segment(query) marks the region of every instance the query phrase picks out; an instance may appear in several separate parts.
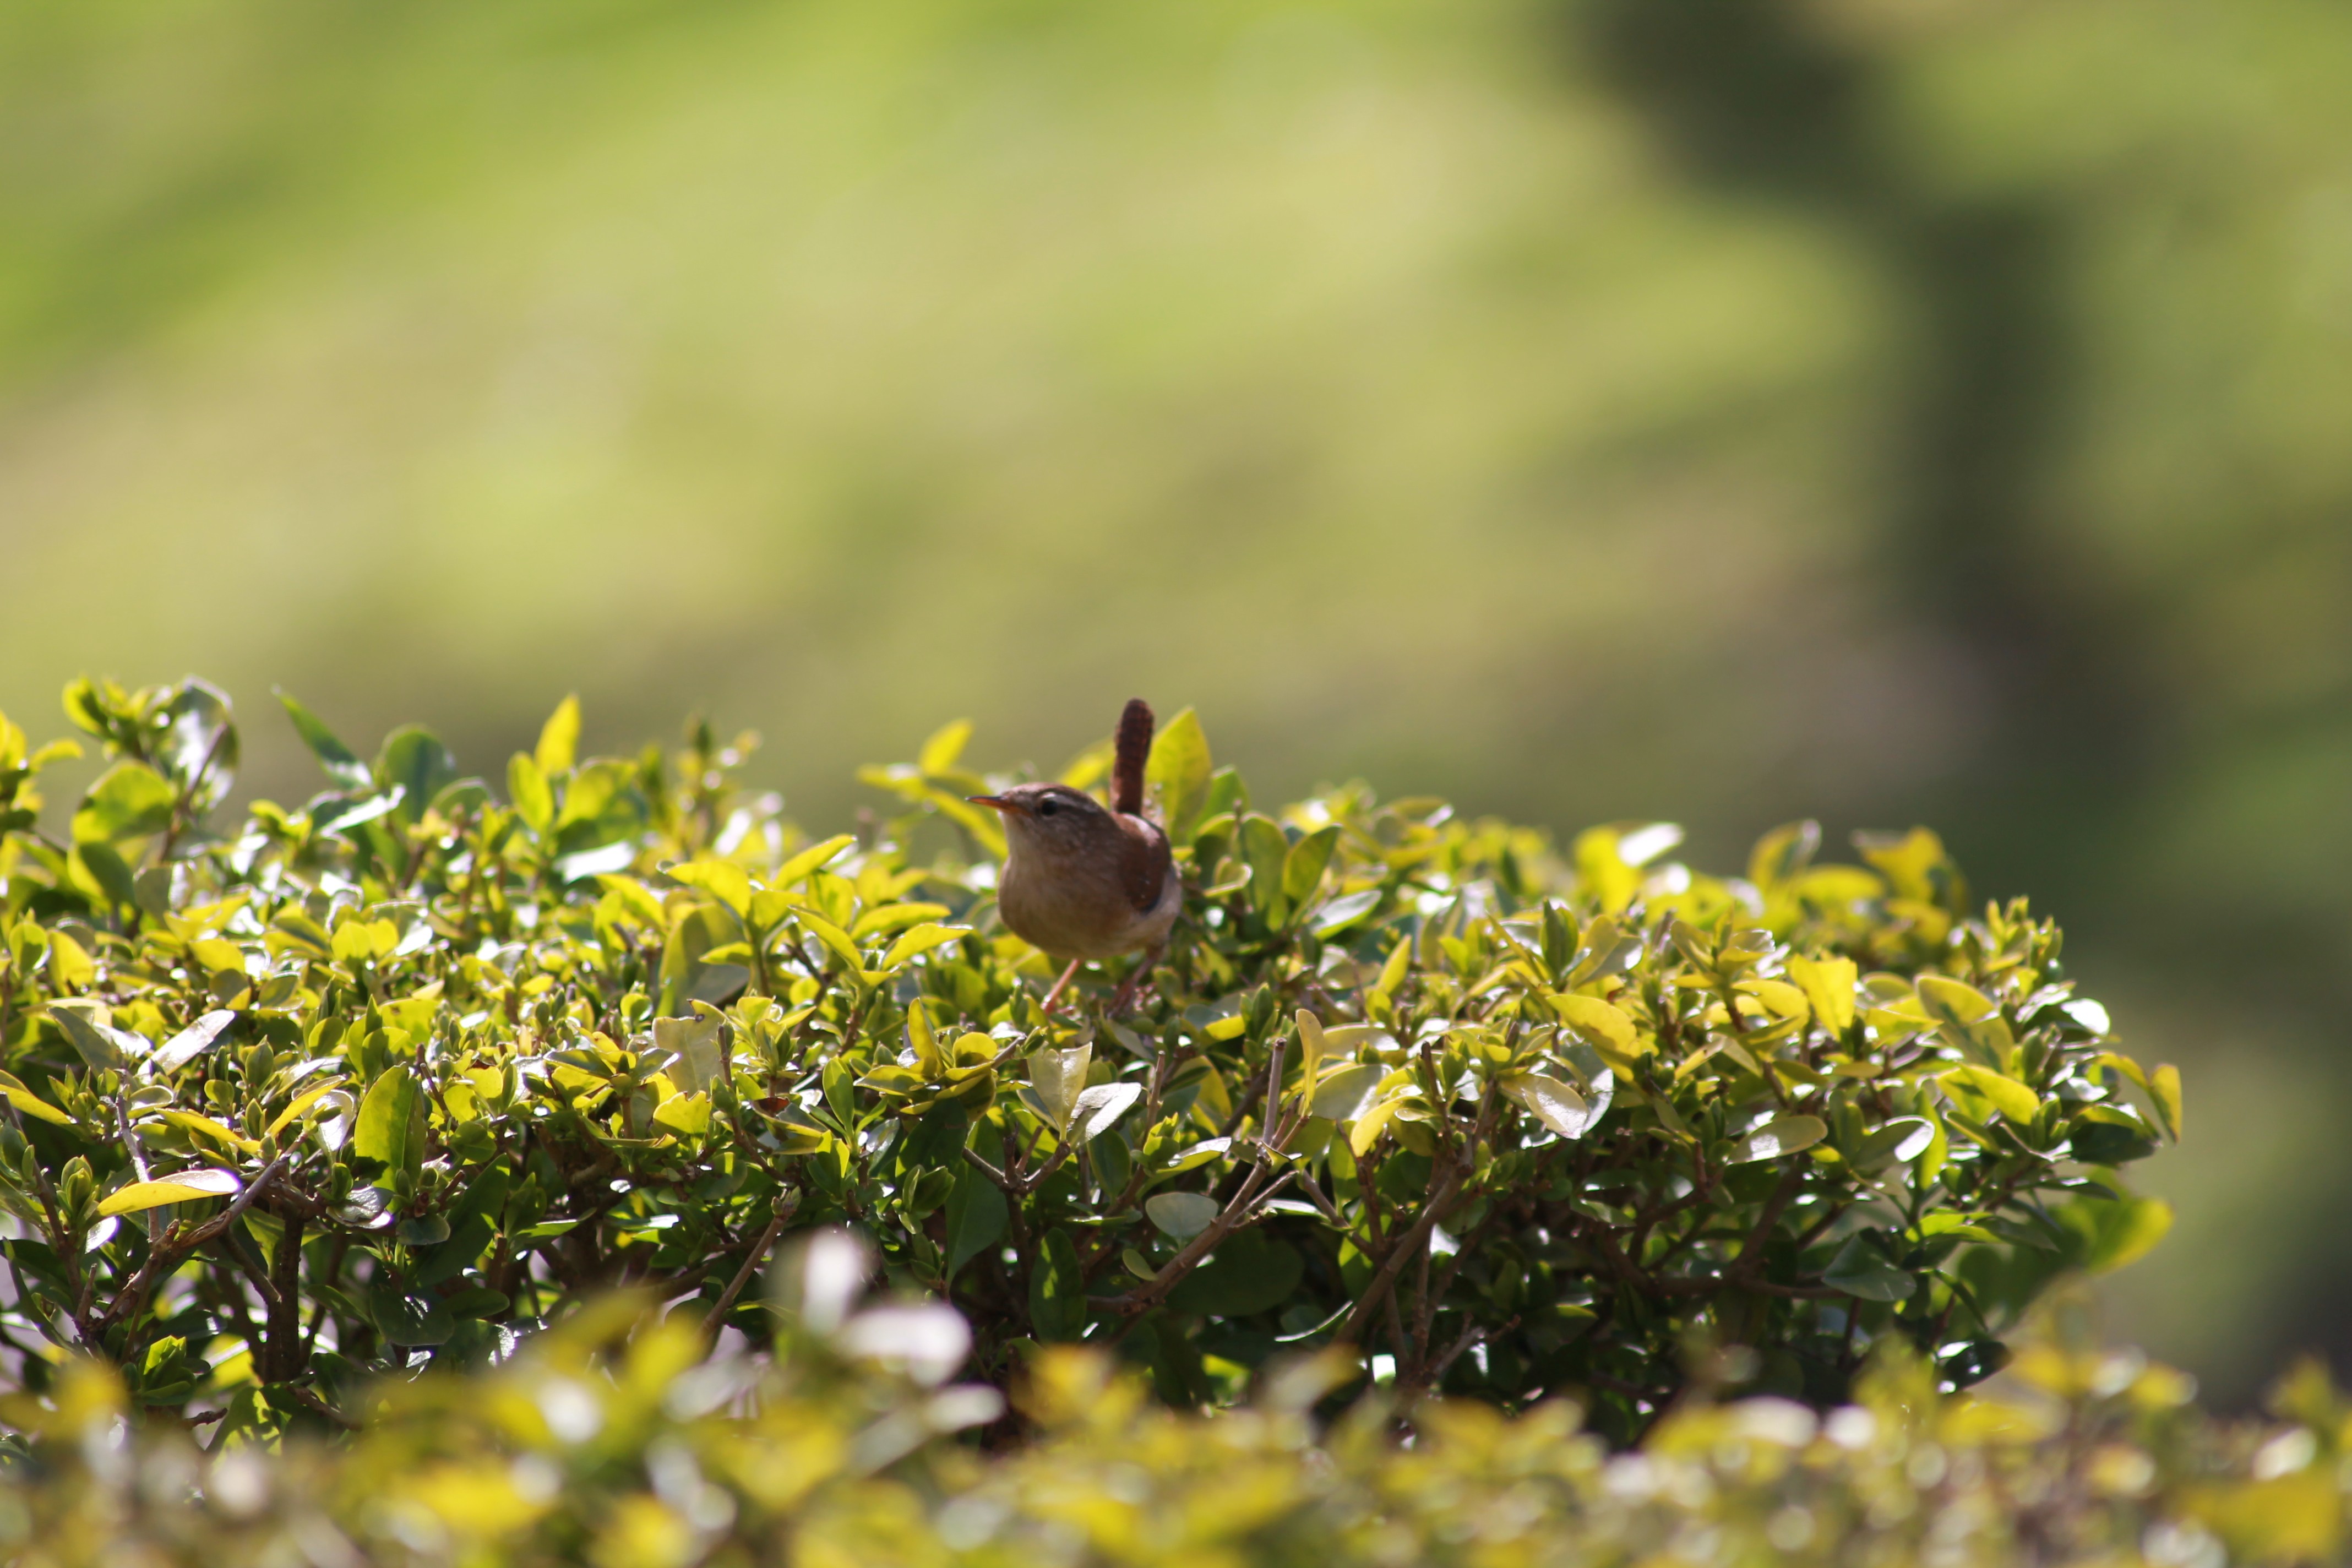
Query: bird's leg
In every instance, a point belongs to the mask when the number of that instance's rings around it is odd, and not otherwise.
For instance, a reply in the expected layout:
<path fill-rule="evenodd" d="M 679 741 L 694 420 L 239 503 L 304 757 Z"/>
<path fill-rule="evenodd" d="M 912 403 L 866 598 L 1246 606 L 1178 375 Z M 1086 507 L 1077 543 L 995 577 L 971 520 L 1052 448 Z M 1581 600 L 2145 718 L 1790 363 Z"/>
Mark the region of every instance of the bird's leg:
<path fill-rule="evenodd" d="M 1042 1010 L 1045 1016 L 1051 1016 L 1063 992 L 1073 981 L 1083 963 L 1083 959 L 1073 959 L 1048 993 L 1043 1003 Z"/>
<path fill-rule="evenodd" d="M 1132 1005 L 1146 979 L 1152 973 L 1164 950 L 1164 946 L 1152 948 L 1144 953 L 1116 992 L 1107 1009 L 1107 1016 L 1118 1016 L 1127 1012 Z"/>

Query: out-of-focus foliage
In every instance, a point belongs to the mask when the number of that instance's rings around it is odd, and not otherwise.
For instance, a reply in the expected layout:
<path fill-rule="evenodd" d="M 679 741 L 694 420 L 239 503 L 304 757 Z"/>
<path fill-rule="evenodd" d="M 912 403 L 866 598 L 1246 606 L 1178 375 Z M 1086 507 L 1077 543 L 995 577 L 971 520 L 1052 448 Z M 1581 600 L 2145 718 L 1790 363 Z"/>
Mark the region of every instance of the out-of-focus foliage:
<path fill-rule="evenodd" d="M 2131 1352 L 2104 1352 L 2055 1321 L 2029 1338 L 2010 1373 L 1977 1393 L 1939 1393 L 1933 1370 L 1899 1344 L 1881 1346 L 1847 1403 L 1824 1413 L 1769 1396 L 1718 1405 L 1695 1394 L 1621 1453 L 1582 1430 L 1574 1403 L 1551 1399 L 1513 1416 L 1475 1402 L 1363 1400 L 1331 1419 L 1317 1404 L 1348 1371 L 1332 1352 L 1280 1363 L 1257 1382 L 1248 1405 L 1205 1416 L 1160 1407 L 1142 1379 L 1097 1352 L 1057 1346 L 1034 1360 L 1018 1394 L 1036 1440 L 989 1452 L 950 1437 L 1002 1408 L 994 1389 L 949 1382 L 968 1336 L 947 1308 L 881 1302 L 855 1312 L 856 1245 L 831 1237 L 811 1247 L 803 1280 L 785 1284 L 778 1355 L 709 1359 L 690 1321 L 643 1312 L 626 1297 L 593 1305 L 494 1371 L 375 1385 L 365 1430 L 341 1444 L 223 1442 L 202 1453 L 175 1425 L 145 1415 L 110 1368 L 72 1358 L 45 1398 L 12 1395 L 0 1409 L 16 1432 L 0 1457 L 0 1548 L 26 1568 L 268 1563 L 677 1568 L 790 1562 L 814 1568 L 961 1563 L 988 1568 L 1459 1564 L 1465 1568 L 1569 1568 L 1581 1564 L 2143 1563 L 2177 1567 L 2329 1560 L 2346 1539 L 2352 1410 L 2315 1368 L 2281 1384 L 2271 1424 L 2216 1425 L 2189 1405 L 2190 1381 Z"/>
<path fill-rule="evenodd" d="M 569 700 L 493 790 L 412 726 L 363 760 L 291 697 L 284 705 L 333 785 L 294 810 L 262 802 L 234 826 L 208 820 L 239 751 L 226 700 L 198 681 L 134 692 L 77 681 L 66 708 L 110 759 L 57 842 L 23 822 L 33 758 L 0 775 L 18 814 L 0 852 L 7 968 L 0 973 L 0 1197 L 14 1218 L 1 1336 L 37 1390 L 75 1346 L 111 1359 L 145 1408 L 225 1412 L 229 1434 L 345 1421 L 362 1374 L 491 1363 L 596 1290 L 625 1283 L 689 1306 L 703 1331 L 766 1332 L 747 1281 L 786 1230 L 834 1222 L 868 1236 L 897 1284 L 949 1298 L 972 1319 L 982 1374 L 1003 1383 L 1043 1344 L 1091 1340 L 1144 1365 L 1172 1405 L 1227 1404 L 1283 1347 L 1360 1346 L 1376 1383 L 1518 1403 L 1579 1389 L 1595 1429 L 1624 1442 L 1719 1354 L 1727 1385 L 1831 1405 L 1876 1344 L 1910 1343 L 1955 1387 L 1996 1369 L 2003 1334 L 2055 1274 L 2127 1263 L 2162 1236 L 2169 1213 L 2115 1176 L 2179 1130 L 2179 1079 L 2110 1049 L 2106 1014 L 2064 979 L 2056 929 L 2014 902 L 1973 913 L 1958 873 L 1927 831 L 1864 840 L 1864 867 L 1814 864 L 1811 824 L 1769 835 L 1740 879 L 1710 879 L 1663 859 L 1677 835 L 1659 824 L 1592 828 L 1559 856 L 1540 834 L 1349 786 L 1265 814 L 1188 710 L 1160 731 L 1149 771 L 1189 886 L 1184 915 L 1137 1012 L 1042 1016 L 1047 960 L 995 924 L 993 826 L 962 798 L 1006 781 L 964 771 L 962 723 L 870 777 L 902 810 L 815 843 L 732 782 L 751 742 L 584 759 Z M 1103 770 L 1097 747 L 1066 775 L 1083 785 Z"/>

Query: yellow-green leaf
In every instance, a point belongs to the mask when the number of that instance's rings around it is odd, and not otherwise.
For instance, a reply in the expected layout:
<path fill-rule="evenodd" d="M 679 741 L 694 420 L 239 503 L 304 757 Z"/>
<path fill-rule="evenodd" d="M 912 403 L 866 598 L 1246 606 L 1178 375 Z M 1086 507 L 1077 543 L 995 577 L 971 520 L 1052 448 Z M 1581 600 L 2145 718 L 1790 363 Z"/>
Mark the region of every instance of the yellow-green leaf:
<path fill-rule="evenodd" d="M 41 1100 L 26 1086 L 12 1074 L 0 1071 L 0 1092 L 21 1112 L 58 1125 L 71 1125 L 72 1119 L 65 1112 Z"/>
<path fill-rule="evenodd" d="M 1319 1067 L 1327 1048 L 1327 1040 L 1319 1018 L 1312 1012 L 1302 1009 L 1295 1016 L 1300 1044 L 1300 1058 L 1301 1084 L 1311 1087 L 1316 1082 Z"/>
<path fill-rule="evenodd" d="M 688 1136 L 701 1136 L 709 1131 L 712 1119 L 710 1101 L 707 1092 L 696 1092 L 674 1095 L 661 1102 L 655 1111 L 653 1120 L 656 1125 L 678 1134 Z"/>
<path fill-rule="evenodd" d="M 711 894 L 740 921 L 749 916 L 753 892 L 749 874 L 733 861 L 706 858 L 670 868 L 667 873 L 672 879 Z"/>
<path fill-rule="evenodd" d="M 1403 1101 L 1400 1099 L 1391 1099 L 1374 1105 L 1357 1120 L 1349 1135 L 1349 1149 L 1360 1158 L 1370 1149 Z"/>
<path fill-rule="evenodd" d="M 232 1195 L 240 1190 L 240 1181 L 232 1172 L 207 1169 L 183 1173 L 169 1178 L 135 1183 L 118 1190 L 99 1205 L 98 1213 L 102 1216 L 113 1216 L 184 1201 Z"/>
<path fill-rule="evenodd" d="M 510 800 L 520 817 L 536 833 L 544 833 L 553 819 L 555 806 L 552 792 L 544 772 L 531 756 L 518 752 L 509 760 L 508 780 Z"/>
<path fill-rule="evenodd" d="M 543 776 L 565 773 L 574 766 L 581 723 L 581 708 L 576 695 L 568 695 L 557 707 L 543 725 L 533 755 L 533 761 Z"/>
<path fill-rule="evenodd" d="M 2180 1075 L 2177 1067 L 2168 1064 L 2158 1067 L 2147 1078 L 2147 1089 L 2168 1136 L 2177 1142 L 2181 1136 L 2183 1104 Z"/>
<path fill-rule="evenodd" d="M 878 903 L 865 910 L 849 928 L 851 935 L 862 942 L 946 915 L 950 912 L 948 906 L 940 903 L 908 901 L 894 903 Z"/>
<path fill-rule="evenodd" d="M 1634 1058 L 1654 1050 L 1654 1043 L 1640 1037 L 1632 1019 L 1622 1010 L 1599 998 L 1572 994 L 1554 994 L 1549 1003 L 1558 1017 L 1601 1053 L 1620 1079 L 1630 1085 L 1635 1081 Z"/>
<path fill-rule="evenodd" d="M 902 933 L 892 944 L 884 956 L 881 965 L 884 970 L 893 970 L 918 956 L 954 942 L 970 933 L 971 928 L 948 925 L 927 921 Z"/>
<path fill-rule="evenodd" d="M 224 1147 L 246 1153 L 257 1153 L 260 1146 L 257 1142 L 241 1135 L 216 1121 L 194 1112 L 174 1109 L 162 1112 L 164 1121 L 182 1129 L 211 1139 Z"/>
<path fill-rule="evenodd" d="M 971 720 L 959 719 L 945 725 L 934 732 L 924 742 L 918 753 L 917 765 L 925 774 L 940 774 L 952 768 L 961 756 L 973 729 Z"/>
<path fill-rule="evenodd" d="M 398 944 L 400 934 L 396 926 L 388 920 L 370 921 L 348 917 L 334 931 L 331 941 L 331 952 L 334 959 L 347 963 L 369 962 L 390 954 Z"/>
<path fill-rule="evenodd" d="M 1780 981 L 1768 979 L 1742 980 L 1737 988 L 1739 992 L 1751 995 L 1771 1013 L 1781 1019 L 1804 1019 L 1811 1011 L 1808 996 L 1799 987 Z"/>
<path fill-rule="evenodd" d="M 863 955 L 854 941 L 841 928 L 811 910 L 803 910 L 797 912 L 794 918 L 836 956 L 852 974 L 863 976 Z"/>
<path fill-rule="evenodd" d="M 1822 1026 L 1838 1036 L 1843 1036 L 1854 1021 L 1858 968 L 1852 959 L 1841 957 L 1821 958 L 1791 957 L 1786 965 L 1790 978 L 1804 994 Z"/>
<path fill-rule="evenodd" d="M 1967 984 L 1943 975 L 1922 975 L 1916 984 L 1916 994 L 1928 1016 L 1939 1023 L 1967 1025 L 1986 1017 L 1995 1011 L 1995 1003 Z"/>
<path fill-rule="evenodd" d="M 52 931 L 47 934 L 47 943 L 49 953 L 48 970 L 51 977 L 66 989 L 77 991 L 86 988 L 95 981 L 96 964 L 87 951 L 72 937 L 62 931 Z"/>
<path fill-rule="evenodd" d="M 856 843 L 855 836 L 844 834 L 835 837 L 803 849 L 785 861 L 772 880 L 771 886 L 780 888 L 792 885 L 826 866 Z"/>
<path fill-rule="evenodd" d="M 658 929 L 664 922 L 663 906 L 642 883 L 629 876 L 614 873 L 598 875 L 596 880 L 629 916 L 643 925 Z"/>
<path fill-rule="evenodd" d="M 1941 1080 L 1948 1086 L 1957 1083 L 1974 1092 L 2013 1124 L 2022 1125 L 2031 1121 L 2040 1110 L 2041 1100 L 2029 1087 L 1989 1068 L 1971 1065 L 1956 1068 L 1941 1075 Z"/>
<path fill-rule="evenodd" d="M 300 1117 L 325 1097 L 342 1086 L 345 1080 L 339 1077 L 329 1079 L 300 1095 L 273 1120 L 265 1131 L 265 1137 L 274 1136 Z"/>
<path fill-rule="evenodd" d="M 1146 768 L 1147 789 L 1157 797 L 1161 818 L 1172 840 L 1180 844 L 1188 843 L 1193 821 L 1206 799 L 1213 770 L 1210 747 L 1194 709 L 1186 706 L 1159 729 L 1154 738 Z"/>

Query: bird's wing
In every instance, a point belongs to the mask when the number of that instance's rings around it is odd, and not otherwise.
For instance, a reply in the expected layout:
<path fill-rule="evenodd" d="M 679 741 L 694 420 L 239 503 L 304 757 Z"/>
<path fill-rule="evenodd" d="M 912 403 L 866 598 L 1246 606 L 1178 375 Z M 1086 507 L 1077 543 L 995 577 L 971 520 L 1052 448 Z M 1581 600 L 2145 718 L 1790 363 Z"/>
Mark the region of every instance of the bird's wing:
<path fill-rule="evenodd" d="M 1128 838 L 1127 852 L 1121 858 L 1121 881 L 1128 900 L 1138 913 L 1149 912 L 1160 901 L 1173 859 L 1166 835 L 1158 825 L 1138 816 L 1121 814 L 1116 818 Z"/>

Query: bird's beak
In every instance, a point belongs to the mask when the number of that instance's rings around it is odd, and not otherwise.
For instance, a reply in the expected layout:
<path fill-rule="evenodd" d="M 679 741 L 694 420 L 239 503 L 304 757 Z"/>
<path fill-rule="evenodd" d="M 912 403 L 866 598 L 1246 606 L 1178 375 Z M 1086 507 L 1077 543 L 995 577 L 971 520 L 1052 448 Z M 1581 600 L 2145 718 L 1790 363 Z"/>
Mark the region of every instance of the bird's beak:
<path fill-rule="evenodd" d="M 1020 812 L 1023 808 L 1019 803 L 1004 797 L 990 795 L 981 795 L 967 797 L 969 802 L 991 807 L 1002 813 Z"/>

